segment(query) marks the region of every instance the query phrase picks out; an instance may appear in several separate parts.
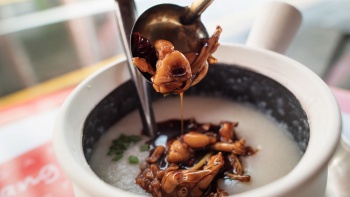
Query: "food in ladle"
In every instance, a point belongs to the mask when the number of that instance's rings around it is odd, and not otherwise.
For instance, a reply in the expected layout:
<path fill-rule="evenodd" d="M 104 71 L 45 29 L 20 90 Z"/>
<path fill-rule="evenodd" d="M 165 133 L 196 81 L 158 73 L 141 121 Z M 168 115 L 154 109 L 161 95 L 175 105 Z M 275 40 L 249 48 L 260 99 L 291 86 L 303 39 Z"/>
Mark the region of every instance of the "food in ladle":
<path fill-rule="evenodd" d="M 216 63 L 216 59 L 212 55 L 217 49 L 219 45 L 218 41 L 222 30 L 218 25 L 213 35 L 208 39 L 203 41 L 203 46 L 199 52 L 189 52 L 183 53 L 175 49 L 172 43 L 166 40 L 157 40 L 152 44 L 145 38 L 137 32 L 132 35 L 132 42 L 134 50 L 132 52 L 134 57 L 133 60 L 133 64 L 141 71 L 150 75 L 153 86 L 156 91 L 163 94 L 176 93 L 181 93 L 187 90 L 189 87 L 194 85 L 201 81 L 207 73 L 209 64 Z"/>

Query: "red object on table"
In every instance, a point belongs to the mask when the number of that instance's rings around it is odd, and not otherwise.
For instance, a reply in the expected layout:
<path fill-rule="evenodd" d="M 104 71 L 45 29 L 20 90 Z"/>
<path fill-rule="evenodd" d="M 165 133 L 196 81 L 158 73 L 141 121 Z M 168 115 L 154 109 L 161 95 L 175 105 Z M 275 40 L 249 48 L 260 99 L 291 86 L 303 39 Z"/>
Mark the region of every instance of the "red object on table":
<path fill-rule="evenodd" d="M 59 166 L 56 160 L 51 141 L 38 147 L 12 160 L 2 164 L 0 164 L 0 197 L 12 197 L 16 196 L 25 197 L 73 197 L 74 195 L 72 185 Z"/>
<path fill-rule="evenodd" d="M 8 153 L 15 156 L 11 159 L 4 162 L 0 162 L 0 197 L 74 197 L 73 187 L 71 181 L 67 178 L 57 162 L 54 152 L 51 140 L 44 142 L 32 142 L 36 145 L 29 149 L 24 148 L 20 148 L 21 152 L 18 157 L 16 153 Z M 0 134 L 6 133 L 14 135 L 9 135 L 7 140 L 11 143 L 19 147 L 27 147 L 20 144 L 16 145 L 21 137 L 16 135 L 17 131 L 6 129 L 6 126 L 20 124 L 24 120 L 36 115 L 46 112 L 50 110 L 59 108 L 63 102 L 73 89 L 75 87 L 69 87 L 53 93 L 41 96 L 35 99 L 29 100 L 7 108 L 0 110 Z M 20 127 L 13 127 L 23 129 L 23 132 L 30 132 L 34 129 L 42 128 L 42 131 L 35 133 L 52 133 L 52 130 L 44 128 L 39 125 L 34 128 Z M 11 151 L 7 147 L 0 144 L 0 148 L 7 151 Z M 40 120 L 37 120 L 36 124 L 40 124 Z"/>

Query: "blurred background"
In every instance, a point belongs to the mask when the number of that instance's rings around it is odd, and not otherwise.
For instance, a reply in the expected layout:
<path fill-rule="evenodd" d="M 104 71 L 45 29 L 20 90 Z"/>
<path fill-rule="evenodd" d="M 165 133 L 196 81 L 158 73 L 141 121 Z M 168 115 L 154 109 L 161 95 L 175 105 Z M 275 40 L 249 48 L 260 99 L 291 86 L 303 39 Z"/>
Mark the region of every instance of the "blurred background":
<path fill-rule="evenodd" d="M 85 68 L 102 61 L 110 59 L 123 52 L 116 24 L 113 1 L 109 0 L 0 0 L 0 97 L 4 97 L 21 90 L 34 86 L 70 72 Z M 350 0 L 290 0 L 288 2 L 299 8 L 303 14 L 303 25 L 286 54 L 304 64 L 330 84 L 346 89 L 350 89 L 350 45 L 349 41 L 350 25 Z M 210 34 L 214 30 L 216 25 L 220 24 L 224 30 L 221 39 L 221 43 L 245 43 L 252 23 L 260 6 L 271 0 L 216 0 L 201 17 Z M 139 14 L 151 6 L 159 3 L 172 2 L 163 0 L 135 0 Z M 192 0 L 177 0 L 176 3 L 185 6 L 190 4 Z"/>
<path fill-rule="evenodd" d="M 116 23 L 114 0 L 0 0 L 0 196 L 7 191 L 15 192 L 14 187 L 17 183 L 30 177 L 36 177 L 38 173 L 48 165 L 55 168 L 60 177 L 49 185 L 39 181 L 35 184 L 13 196 L 62 196 L 62 191 L 67 197 L 74 195 L 69 181 L 60 170 L 54 156 L 51 143 L 54 124 L 59 109 L 63 102 L 79 82 L 97 70 L 120 59 L 124 54 Z M 343 116 L 343 134 L 350 136 L 350 91 L 350 0 L 283 0 L 299 8 L 303 16 L 303 23 L 298 33 L 287 51 L 286 55 L 304 64 L 329 84 L 339 103 Z M 263 5 L 271 0 L 215 0 L 212 4 L 202 15 L 202 20 L 210 35 L 218 24 L 224 29 L 220 39 L 220 43 L 245 43 L 253 22 Z M 350 174 L 350 151 L 349 144 L 340 143 L 338 150 L 329 165 L 327 196 L 349 196 L 350 190 L 348 186 Z M 185 6 L 190 5 L 193 0 L 135 0 L 138 14 L 152 6 L 161 3 L 173 3 Z"/>

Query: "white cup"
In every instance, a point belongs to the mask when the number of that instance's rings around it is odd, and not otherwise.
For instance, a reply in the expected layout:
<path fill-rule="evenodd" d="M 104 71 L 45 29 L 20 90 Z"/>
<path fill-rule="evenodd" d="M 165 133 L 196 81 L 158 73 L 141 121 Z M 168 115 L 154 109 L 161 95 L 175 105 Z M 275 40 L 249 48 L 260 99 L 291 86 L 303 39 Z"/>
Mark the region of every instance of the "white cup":
<path fill-rule="evenodd" d="M 210 67 L 208 75 L 197 85 L 189 89 L 189 94 L 200 95 L 218 95 L 222 94 L 234 100 L 250 102 L 258 107 L 257 101 L 266 101 L 267 105 L 262 107 L 261 110 L 270 110 L 277 120 L 284 121 L 301 149 L 305 151 L 301 159 L 291 172 L 279 179 L 261 187 L 235 195 L 239 196 L 324 196 L 327 177 L 327 165 L 338 143 L 340 134 L 341 124 L 340 112 L 334 96 L 326 84 L 315 74 L 302 64 L 271 50 L 282 52 L 291 39 L 289 35 L 284 41 L 282 35 L 283 47 L 268 47 L 278 45 L 274 44 L 265 45 L 253 40 L 260 40 L 250 37 L 249 46 L 234 44 L 220 46 L 215 54 L 221 65 L 214 65 Z M 66 100 L 61 109 L 55 125 L 54 146 L 57 159 L 64 170 L 73 183 L 76 197 L 93 197 L 136 196 L 136 195 L 112 186 L 102 181 L 90 168 L 87 159 L 94 144 L 103 133 L 120 118 L 136 107 L 137 100 L 136 93 L 130 78 L 124 58 L 120 59 L 90 76 L 79 85 Z M 291 15 L 300 17 L 300 13 L 290 5 L 277 3 L 284 9 L 291 10 Z M 226 80 L 238 76 L 245 79 L 238 84 L 233 80 Z M 280 106 L 275 103 L 275 99 L 281 99 L 289 105 Z M 288 111 L 287 115 L 278 115 L 277 111 L 281 108 Z M 296 22 L 300 19 L 294 17 Z M 296 121 L 299 126 L 294 126 Z M 289 20 L 290 15 L 285 17 Z"/>

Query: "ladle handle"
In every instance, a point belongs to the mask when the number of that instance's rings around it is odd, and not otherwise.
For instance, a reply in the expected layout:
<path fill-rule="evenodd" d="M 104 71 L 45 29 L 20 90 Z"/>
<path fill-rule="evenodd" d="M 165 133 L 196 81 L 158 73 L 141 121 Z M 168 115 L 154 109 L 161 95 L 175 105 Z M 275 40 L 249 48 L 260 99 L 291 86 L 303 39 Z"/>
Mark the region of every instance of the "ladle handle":
<path fill-rule="evenodd" d="M 302 16 L 299 10 L 293 6 L 287 3 L 281 2 L 271 2 L 265 5 L 258 14 L 254 22 L 249 35 L 247 41 L 246 45 L 253 47 L 262 48 L 277 52 L 283 54 L 287 49 L 289 45 L 293 39 L 298 30 L 302 20 Z"/>
<path fill-rule="evenodd" d="M 199 17 L 214 0 L 194 0 L 190 6 L 189 7 L 189 13 L 184 19 L 185 22 L 190 22 Z"/>
<path fill-rule="evenodd" d="M 123 39 L 123 36 L 127 37 L 126 38 L 127 44 L 128 42 L 127 48 L 124 45 L 124 50 L 129 48 L 130 42 L 130 37 L 134 23 L 135 23 L 137 17 L 136 8 L 135 2 L 132 0 L 115 0 L 116 5 L 117 19 L 119 30 L 124 32 L 120 32 Z"/>
<path fill-rule="evenodd" d="M 135 23 L 136 15 L 136 8 L 133 0 L 115 0 L 116 12 L 116 16 L 120 34 L 122 39 L 122 42 L 127 59 L 127 63 L 130 73 L 131 77 L 134 82 L 140 102 L 141 106 L 140 107 L 140 112 L 141 118 L 145 132 L 149 137 L 154 137 L 156 130 L 156 126 L 151 103 L 150 93 L 147 80 L 137 71 L 137 67 L 133 66 L 131 52 L 130 47 L 129 49 L 130 43 L 130 36 L 132 29 L 133 24 Z"/>

